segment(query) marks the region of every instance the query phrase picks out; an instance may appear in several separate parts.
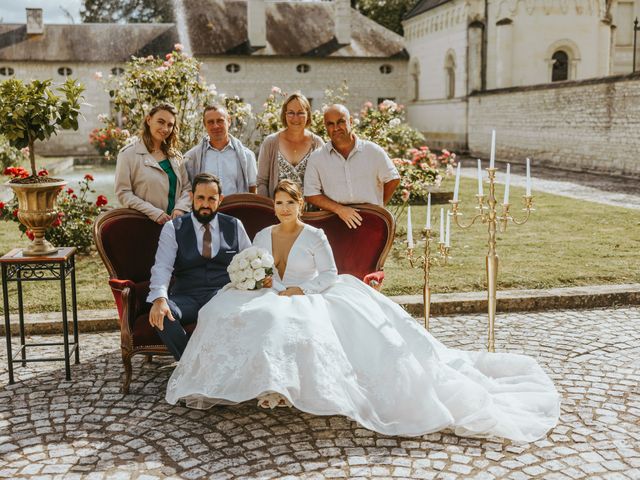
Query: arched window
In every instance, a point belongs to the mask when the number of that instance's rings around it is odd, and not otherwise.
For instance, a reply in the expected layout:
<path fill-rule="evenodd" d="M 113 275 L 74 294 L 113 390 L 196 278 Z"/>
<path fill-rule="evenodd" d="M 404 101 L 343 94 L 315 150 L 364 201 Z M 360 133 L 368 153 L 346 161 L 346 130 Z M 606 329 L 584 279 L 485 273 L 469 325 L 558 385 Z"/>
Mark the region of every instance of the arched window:
<path fill-rule="evenodd" d="M 57 71 L 59 75 L 64 76 L 70 76 L 72 73 L 72 69 L 68 67 L 60 67 Z"/>
<path fill-rule="evenodd" d="M 551 80 L 552 82 L 568 80 L 569 78 L 569 57 L 567 53 L 563 50 L 559 50 L 553 53 L 552 58 L 553 63 L 552 66 L 552 76 Z"/>
<path fill-rule="evenodd" d="M 455 97 L 455 69 L 456 67 L 454 54 L 451 52 L 447 54 L 445 62 L 445 94 L 446 98 L 450 99 Z"/>
<path fill-rule="evenodd" d="M 0 75 L 5 76 L 13 76 L 14 74 L 14 69 L 11 67 L 0 67 Z"/>
<path fill-rule="evenodd" d="M 124 69 L 120 67 L 115 67 L 111 69 L 111 74 L 114 76 L 118 76 L 123 74 L 124 73 Z"/>
<path fill-rule="evenodd" d="M 226 71 L 230 73 L 238 73 L 240 70 L 240 65 L 235 63 L 231 63 L 226 65 Z"/>
<path fill-rule="evenodd" d="M 384 64 L 380 66 L 379 70 L 381 74 L 391 74 L 393 70 L 393 69 L 392 65 L 386 64 Z"/>
<path fill-rule="evenodd" d="M 310 66 L 307 64 L 298 64 L 296 67 L 296 71 L 299 73 L 308 73 L 310 70 Z"/>

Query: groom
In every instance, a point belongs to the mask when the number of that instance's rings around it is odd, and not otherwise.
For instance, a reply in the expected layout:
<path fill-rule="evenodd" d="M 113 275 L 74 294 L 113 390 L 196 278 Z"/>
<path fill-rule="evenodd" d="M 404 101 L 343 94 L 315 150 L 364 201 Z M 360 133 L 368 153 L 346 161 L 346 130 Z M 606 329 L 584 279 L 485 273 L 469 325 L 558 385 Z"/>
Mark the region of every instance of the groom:
<path fill-rule="evenodd" d="M 164 224 L 160 237 L 154 265 L 151 270 L 150 292 L 146 301 L 152 304 L 149 321 L 174 357 L 179 360 L 187 346 L 188 336 L 183 326 L 197 321 L 198 311 L 205 304 L 225 285 L 230 282 L 227 268 L 235 254 L 252 244 L 241 222 L 236 218 L 216 212 L 223 198 L 219 178 L 209 173 L 200 173 L 193 178 L 191 196 L 192 212 L 176 218 Z M 174 282 L 169 286 L 173 274 Z"/>

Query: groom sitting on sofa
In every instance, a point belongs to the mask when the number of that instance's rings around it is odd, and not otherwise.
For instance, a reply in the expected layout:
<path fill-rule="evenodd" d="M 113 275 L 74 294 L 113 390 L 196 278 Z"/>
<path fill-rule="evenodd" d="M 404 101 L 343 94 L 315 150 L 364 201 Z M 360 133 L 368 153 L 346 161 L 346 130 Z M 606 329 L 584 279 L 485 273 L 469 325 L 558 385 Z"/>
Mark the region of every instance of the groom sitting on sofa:
<path fill-rule="evenodd" d="M 187 345 L 188 335 L 183 326 L 197 321 L 198 311 L 205 304 L 225 285 L 230 282 L 227 268 L 236 253 L 251 246 L 251 242 L 241 222 L 236 218 L 216 212 L 223 198 L 218 177 L 208 173 L 200 173 L 193 178 L 191 195 L 193 211 L 165 223 L 161 232 L 154 264 L 151 270 L 150 292 L 146 300 L 153 304 L 149 316 L 150 324 L 156 328 L 158 334 L 175 358 L 179 360 Z M 173 274 L 174 282 L 170 285 Z"/>

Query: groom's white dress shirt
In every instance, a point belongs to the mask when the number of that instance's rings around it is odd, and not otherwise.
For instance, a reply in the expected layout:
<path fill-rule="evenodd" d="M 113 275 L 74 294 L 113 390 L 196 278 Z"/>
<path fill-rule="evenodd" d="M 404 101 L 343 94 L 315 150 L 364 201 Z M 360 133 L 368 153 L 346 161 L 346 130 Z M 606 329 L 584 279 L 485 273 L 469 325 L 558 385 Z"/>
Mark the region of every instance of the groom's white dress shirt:
<path fill-rule="evenodd" d="M 150 291 L 146 301 L 150 303 L 156 299 L 161 297 L 168 298 L 168 289 L 174 267 L 174 264 L 178 249 L 173 221 L 165 223 L 161 232 L 155 259 L 155 263 L 151 270 Z M 210 224 L 212 237 L 212 257 L 216 256 L 220 247 L 220 230 L 217 214 Z M 202 256 L 203 242 L 203 238 L 205 229 L 205 225 L 198 221 L 193 213 L 189 216 L 193 222 L 198 251 Z M 241 251 L 251 246 L 251 242 L 241 222 L 238 220 L 238 251 Z"/>

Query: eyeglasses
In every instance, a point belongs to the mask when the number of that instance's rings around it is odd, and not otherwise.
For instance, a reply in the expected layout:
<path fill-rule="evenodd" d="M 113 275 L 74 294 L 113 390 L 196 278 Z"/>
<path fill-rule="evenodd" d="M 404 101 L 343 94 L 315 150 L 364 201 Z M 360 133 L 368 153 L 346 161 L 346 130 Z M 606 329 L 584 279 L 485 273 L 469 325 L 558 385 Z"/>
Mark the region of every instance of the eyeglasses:
<path fill-rule="evenodd" d="M 294 112 L 292 111 L 287 111 L 286 114 L 287 117 L 293 117 L 297 116 L 299 117 L 303 117 L 307 116 L 307 112 L 305 111 Z"/>

